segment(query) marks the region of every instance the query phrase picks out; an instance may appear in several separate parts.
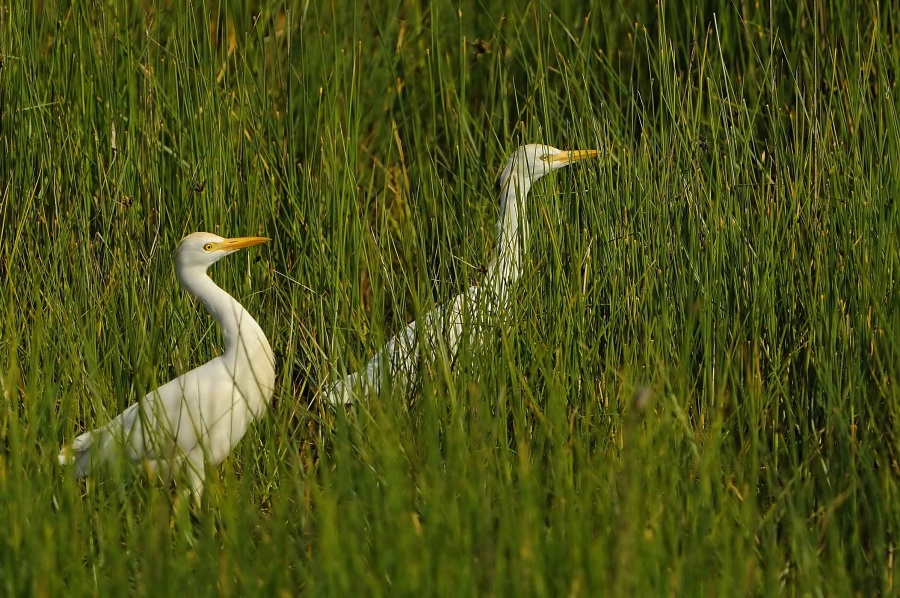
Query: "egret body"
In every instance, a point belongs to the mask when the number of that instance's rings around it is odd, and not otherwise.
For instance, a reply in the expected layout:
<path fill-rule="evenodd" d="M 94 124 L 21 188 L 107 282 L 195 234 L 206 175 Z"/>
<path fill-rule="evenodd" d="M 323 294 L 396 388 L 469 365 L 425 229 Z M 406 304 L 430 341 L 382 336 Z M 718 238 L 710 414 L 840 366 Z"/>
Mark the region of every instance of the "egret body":
<path fill-rule="evenodd" d="M 364 368 L 326 387 L 322 396 L 330 404 L 347 404 L 380 391 L 383 375 L 389 373 L 394 389 L 406 391 L 418 369 L 420 354 L 434 360 L 439 353 L 452 364 L 464 333 L 476 341 L 483 328 L 493 322 L 496 315 L 506 306 L 511 286 L 520 276 L 523 258 L 528 246 L 529 230 L 525 216 L 525 201 L 532 185 L 546 174 L 580 160 L 597 156 L 596 150 L 567 151 L 540 144 L 529 144 L 518 148 L 510 157 L 499 178 L 500 208 L 495 255 L 488 267 L 484 284 L 471 287 L 448 303 L 433 309 L 419 322 L 413 321 L 388 341 L 384 348 L 370 360 Z M 419 348 L 420 340 L 425 343 L 424 351 Z"/>
<path fill-rule="evenodd" d="M 199 231 L 184 237 L 175 251 L 176 276 L 186 290 L 200 301 L 223 330 L 226 348 L 223 354 L 150 392 L 103 427 L 79 436 L 59 453 L 59 463 L 73 465 L 77 476 L 84 477 L 95 465 L 124 456 L 131 460 L 144 462 L 151 473 L 183 475 L 196 503 L 202 496 L 206 465 L 219 465 L 247 431 L 249 424 L 264 413 L 273 395 L 275 375 L 273 353 L 262 329 L 242 305 L 213 282 L 206 271 L 214 263 L 237 250 L 266 242 L 268 238 L 258 237 L 225 238 Z"/>

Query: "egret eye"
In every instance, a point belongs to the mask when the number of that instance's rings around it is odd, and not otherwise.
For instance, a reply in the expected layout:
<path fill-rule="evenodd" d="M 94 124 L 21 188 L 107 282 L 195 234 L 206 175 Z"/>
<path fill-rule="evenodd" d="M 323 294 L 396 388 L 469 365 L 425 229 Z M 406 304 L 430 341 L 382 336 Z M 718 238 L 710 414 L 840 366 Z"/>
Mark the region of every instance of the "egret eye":
<path fill-rule="evenodd" d="M 540 160 L 545 161 L 549 161 L 550 157 L 549 154 L 543 154 L 540 156 Z"/>
<path fill-rule="evenodd" d="M 208 243 L 204 245 L 203 248 L 206 251 L 211 251 L 213 248 L 213 243 Z"/>

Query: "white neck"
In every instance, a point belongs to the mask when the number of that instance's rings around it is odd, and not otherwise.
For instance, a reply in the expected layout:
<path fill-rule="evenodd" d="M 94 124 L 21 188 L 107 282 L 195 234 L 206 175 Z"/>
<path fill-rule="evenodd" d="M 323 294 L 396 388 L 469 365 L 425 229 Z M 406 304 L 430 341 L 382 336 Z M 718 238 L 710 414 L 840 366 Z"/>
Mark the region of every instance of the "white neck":
<path fill-rule="evenodd" d="M 177 272 L 179 279 L 186 290 L 200 301 L 220 326 L 223 332 L 226 346 L 225 357 L 236 357 L 242 348 L 244 354 L 251 353 L 260 345 L 265 344 L 265 350 L 271 354 L 267 339 L 258 324 L 239 302 L 213 282 L 203 267 L 189 267 Z"/>
<path fill-rule="evenodd" d="M 522 175 L 514 170 L 502 185 L 495 257 L 488 267 L 487 278 L 488 283 L 493 289 L 500 304 L 504 304 L 507 298 L 510 286 L 517 280 L 521 273 L 523 257 L 528 248 L 529 228 L 525 215 L 526 199 L 532 183 L 531 177 Z"/>

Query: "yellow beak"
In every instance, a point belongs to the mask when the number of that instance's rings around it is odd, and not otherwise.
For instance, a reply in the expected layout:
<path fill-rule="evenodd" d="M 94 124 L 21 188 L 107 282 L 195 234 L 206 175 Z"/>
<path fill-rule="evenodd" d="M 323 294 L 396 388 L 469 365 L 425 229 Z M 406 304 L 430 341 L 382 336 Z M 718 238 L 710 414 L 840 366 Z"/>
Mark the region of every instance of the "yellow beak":
<path fill-rule="evenodd" d="M 597 150 L 589 149 L 591 150 L 580 150 L 566 151 L 550 156 L 550 162 L 563 163 L 568 164 L 579 160 L 596 157 L 598 154 Z"/>
<path fill-rule="evenodd" d="M 219 243 L 215 248 L 216 250 L 232 251 L 265 243 L 271 239 L 264 237 L 238 237 L 226 239 Z"/>

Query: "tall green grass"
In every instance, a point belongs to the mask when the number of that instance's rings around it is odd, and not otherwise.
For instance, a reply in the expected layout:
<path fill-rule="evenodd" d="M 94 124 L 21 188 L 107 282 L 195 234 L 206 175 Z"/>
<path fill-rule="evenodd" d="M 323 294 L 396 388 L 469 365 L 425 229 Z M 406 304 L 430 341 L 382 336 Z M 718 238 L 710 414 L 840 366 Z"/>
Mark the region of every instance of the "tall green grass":
<path fill-rule="evenodd" d="M 898 509 L 898 241 L 898 22 L 890 3 L 828 1 L 794 7 L 749 2 L 663 3 L 426 3 L 373 1 L 362 3 L 14 3 L 0 8 L 0 540 L 0 591 L 5 594 L 359 595 L 868 595 L 895 592 Z M 255 425 L 223 466 L 209 472 L 204 509 L 193 514 L 170 489 L 128 468 L 80 483 L 55 464 L 60 443 L 107 420 L 156 385 L 212 357 L 222 346 L 219 330 L 176 284 L 170 255 L 179 238 L 195 230 L 273 237 L 272 244 L 234 255 L 213 268 L 212 276 L 258 318 L 275 348 L 279 378 L 271 414 Z M 361 366 L 394 330 L 480 279 L 492 252 L 497 208 L 493 183 L 509 152 L 524 141 L 603 150 L 603 159 L 569 168 L 537 184 L 528 203 L 533 239 L 525 275 L 515 288 L 509 325 L 460 362 L 423 373 L 415 397 L 384 396 L 357 410 L 335 413 L 316 404 L 316 390 L 337 374 Z"/>

